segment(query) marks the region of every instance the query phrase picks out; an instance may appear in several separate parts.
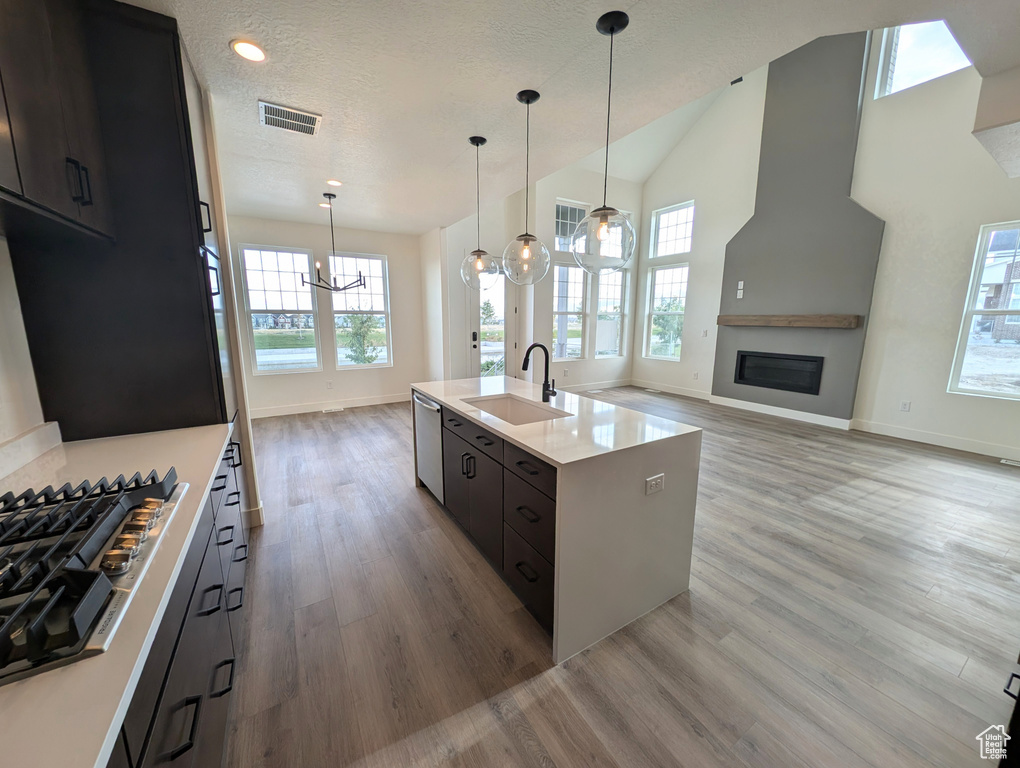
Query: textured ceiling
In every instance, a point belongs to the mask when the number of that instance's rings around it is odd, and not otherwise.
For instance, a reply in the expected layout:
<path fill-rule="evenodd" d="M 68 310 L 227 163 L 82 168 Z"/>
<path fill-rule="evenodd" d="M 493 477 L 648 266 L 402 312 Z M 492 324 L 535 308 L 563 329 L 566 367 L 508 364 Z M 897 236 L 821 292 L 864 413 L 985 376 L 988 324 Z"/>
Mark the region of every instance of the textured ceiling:
<path fill-rule="evenodd" d="M 324 213 L 317 206 L 329 176 L 344 180 L 335 212 L 338 225 L 415 234 L 460 220 L 473 211 L 473 150 L 466 137 L 478 133 L 490 139 L 482 151 L 484 196 L 492 203 L 523 186 L 524 108 L 513 98 L 520 88 L 537 88 L 543 97 L 532 109 L 532 179 L 540 178 L 594 153 L 603 142 L 608 39 L 595 32 L 594 22 L 601 13 L 620 7 L 631 13 L 631 26 L 616 40 L 613 135 L 621 138 L 818 36 L 945 17 L 979 70 L 986 75 L 1020 64 L 1020 19 L 1015 0 L 853 0 L 649 0 L 622 6 L 603 0 L 445 0 L 441 3 L 416 0 L 133 0 L 135 4 L 177 17 L 188 54 L 213 97 L 228 208 L 231 213 L 321 223 Z M 259 126 L 257 103 L 259 98 L 325 115 L 319 135 L 310 137 Z M 653 148 L 631 141 L 643 154 L 630 169 L 622 153 L 613 161 L 619 175 L 632 178 L 643 173 L 649 157 L 669 151 L 671 136 L 685 129 L 682 117 L 647 136 L 662 145 Z M 268 61 L 254 65 L 234 55 L 227 44 L 238 36 L 254 40 L 267 49 Z"/>

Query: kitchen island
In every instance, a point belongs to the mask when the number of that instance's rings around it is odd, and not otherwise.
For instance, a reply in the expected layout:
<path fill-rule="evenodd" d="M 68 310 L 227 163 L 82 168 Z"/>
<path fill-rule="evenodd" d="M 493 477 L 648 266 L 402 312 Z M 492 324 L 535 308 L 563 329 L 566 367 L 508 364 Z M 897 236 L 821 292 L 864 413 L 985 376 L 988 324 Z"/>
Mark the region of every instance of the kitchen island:
<path fill-rule="evenodd" d="M 537 619 L 553 633 L 553 661 L 562 662 L 689 588 L 701 440 L 698 428 L 571 393 L 559 392 L 543 403 L 541 386 L 509 377 L 488 377 L 413 384 L 416 479 L 441 501 Z"/>

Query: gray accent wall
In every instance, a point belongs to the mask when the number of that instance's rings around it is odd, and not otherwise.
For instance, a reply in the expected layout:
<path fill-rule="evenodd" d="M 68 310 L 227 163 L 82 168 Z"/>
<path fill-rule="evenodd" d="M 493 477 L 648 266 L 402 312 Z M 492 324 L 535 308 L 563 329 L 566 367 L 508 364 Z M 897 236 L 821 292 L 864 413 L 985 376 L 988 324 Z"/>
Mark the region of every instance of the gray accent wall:
<path fill-rule="evenodd" d="M 769 64 L 754 215 L 726 246 L 720 314 L 858 314 L 868 318 L 885 223 L 850 198 L 870 34 L 864 32 L 820 38 Z M 718 327 L 712 395 L 844 419 L 852 418 L 865 338 L 866 322 L 855 330 L 821 329 Z M 733 383 L 737 350 L 824 356 L 821 390 L 817 396 Z M 737 282 L 743 281 L 743 299 L 737 299 Z"/>

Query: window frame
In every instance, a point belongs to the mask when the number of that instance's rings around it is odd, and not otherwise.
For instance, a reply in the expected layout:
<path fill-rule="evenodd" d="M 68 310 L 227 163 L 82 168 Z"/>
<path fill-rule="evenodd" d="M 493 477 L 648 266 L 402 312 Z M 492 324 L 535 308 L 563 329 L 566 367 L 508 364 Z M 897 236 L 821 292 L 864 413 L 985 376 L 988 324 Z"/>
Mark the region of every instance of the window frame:
<path fill-rule="evenodd" d="M 324 370 L 320 344 L 318 307 L 317 302 L 316 289 L 309 285 L 312 307 L 310 311 L 299 311 L 300 314 L 311 314 L 313 318 L 313 328 L 315 340 L 314 346 L 317 363 L 315 367 L 288 368 L 261 371 L 258 367 L 252 318 L 252 314 L 272 314 L 273 310 L 252 310 L 245 257 L 245 250 L 271 251 L 277 253 L 305 254 L 308 258 L 310 277 L 315 263 L 314 253 L 310 249 L 247 243 L 240 243 L 238 247 L 239 269 L 243 291 L 243 296 L 249 346 L 248 365 L 252 376 L 312 373 L 320 373 Z"/>
<path fill-rule="evenodd" d="M 594 307 L 592 315 L 594 319 L 595 328 L 592 336 L 593 342 L 592 359 L 601 360 L 621 358 L 626 356 L 626 346 L 627 336 L 626 329 L 629 270 L 625 268 L 607 274 L 617 274 L 621 275 L 620 296 L 620 310 L 616 312 L 601 312 L 599 306 L 603 275 L 600 274 L 593 288 Z M 600 355 L 597 348 L 598 340 L 598 325 L 599 319 L 602 314 L 613 315 L 620 317 L 618 352 L 614 354 L 606 354 Z"/>
<path fill-rule="evenodd" d="M 330 276 L 326 279 L 333 280 L 333 263 L 331 259 L 344 257 L 377 260 L 382 264 L 382 281 L 384 309 L 382 313 L 376 310 L 349 310 L 337 311 L 333 303 L 333 296 L 330 297 L 331 335 L 335 367 L 338 372 L 393 367 L 395 355 L 393 346 L 392 317 L 389 293 L 388 258 L 385 254 L 374 254 L 345 251 L 330 251 L 325 263 Z M 385 319 L 387 352 L 387 361 L 358 364 L 340 363 L 336 340 L 336 315 L 353 315 L 351 314 L 372 315 L 383 314 Z M 338 283 L 342 279 L 338 276 Z"/>
<path fill-rule="evenodd" d="M 656 273 L 665 270 L 680 268 L 687 268 L 686 286 L 690 286 L 690 262 L 676 262 L 678 263 L 661 264 L 649 267 L 647 278 L 647 309 L 645 319 L 645 330 L 643 348 L 643 358 L 647 359 L 678 363 L 682 360 L 683 347 L 681 331 L 681 346 L 680 353 L 676 357 L 656 355 L 651 354 L 651 340 L 654 315 L 686 315 L 686 293 L 684 299 L 684 312 L 654 312 L 654 299 L 655 277 Z"/>
<path fill-rule="evenodd" d="M 976 308 L 977 299 L 980 289 L 992 233 L 1000 230 L 1020 229 L 1020 220 L 983 225 L 980 229 L 974 257 L 970 282 L 967 293 L 947 393 L 1010 400 L 1020 400 L 1020 394 L 1014 394 L 973 389 L 961 387 L 959 382 L 967 349 L 969 337 L 976 315 L 989 316 L 1004 316 L 1020 314 L 1020 309 L 1010 309 L 1009 306 L 999 309 Z M 1015 290 L 1020 283 L 1011 281 L 1005 284 Z M 1014 253 L 1014 264 L 1020 264 L 1020 253 Z M 1011 303 L 1012 298 L 1004 303 Z"/>
<path fill-rule="evenodd" d="M 581 307 L 580 311 L 559 311 L 555 307 L 557 297 L 556 292 L 557 275 L 553 274 L 552 289 L 552 323 L 549 330 L 554 329 L 556 322 L 556 317 L 560 315 L 569 316 L 581 315 L 581 330 L 582 334 L 580 348 L 581 354 L 577 357 L 552 357 L 552 362 L 573 362 L 588 359 L 588 347 L 590 310 L 589 303 L 591 292 L 591 275 L 581 268 L 572 260 L 559 259 L 552 262 L 551 269 L 564 268 L 575 269 L 579 271 L 582 277 L 582 286 Z M 556 348 L 555 336 L 550 336 L 553 356 Z"/>
<path fill-rule="evenodd" d="M 656 261 L 675 258 L 686 258 L 693 250 L 696 219 L 696 201 L 692 199 L 687 201 L 671 205 L 652 211 L 651 218 L 651 225 L 649 254 L 649 260 Z M 688 250 L 675 252 L 670 254 L 658 255 L 659 227 L 660 216 L 685 208 L 695 209 L 691 217 L 691 244 Z"/>
<path fill-rule="evenodd" d="M 561 205 L 585 211 L 581 221 L 590 213 L 590 206 L 584 203 L 560 198 L 555 199 L 554 207 Z M 554 208 L 553 233 L 553 252 L 560 254 L 570 254 L 572 257 L 572 251 L 558 249 L 556 226 L 559 221 Z"/>
<path fill-rule="evenodd" d="M 894 26 L 883 29 L 873 100 L 878 100 L 929 83 L 968 68 L 966 66 L 938 75 L 895 91 L 891 91 L 892 83 L 892 77 L 895 71 L 895 63 L 900 31 L 904 26 L 942 22 L 951 36 L 956 43 L 955 36 L 944 19 L 933 19 L 926 22 L 919 22 Z M 972 62 L 967 66 L 973 66 Z"/>

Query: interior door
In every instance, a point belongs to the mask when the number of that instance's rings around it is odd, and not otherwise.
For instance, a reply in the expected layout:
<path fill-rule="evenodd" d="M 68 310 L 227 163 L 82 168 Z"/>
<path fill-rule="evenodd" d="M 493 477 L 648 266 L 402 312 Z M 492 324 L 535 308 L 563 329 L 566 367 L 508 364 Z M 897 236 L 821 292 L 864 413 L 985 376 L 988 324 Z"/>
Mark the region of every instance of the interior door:
<path fill-rule="evenodd" d="M 516 353 L 517 287 L 501 274 L 492 288 L 469 292 L 471 299 L 469 310 L 469 358 L 472 376 L 515 376 L 517 371 Z"/>

